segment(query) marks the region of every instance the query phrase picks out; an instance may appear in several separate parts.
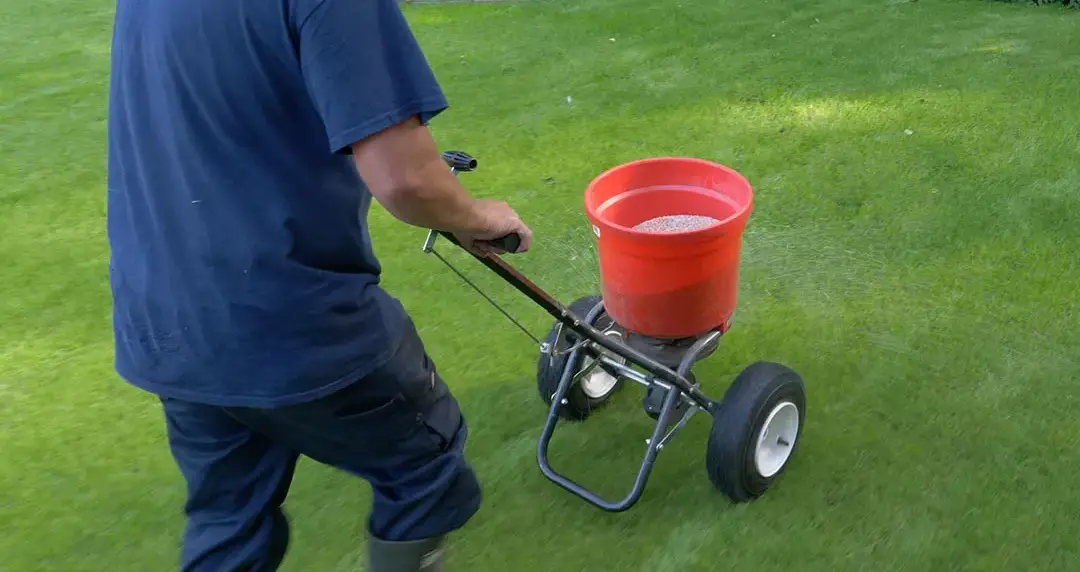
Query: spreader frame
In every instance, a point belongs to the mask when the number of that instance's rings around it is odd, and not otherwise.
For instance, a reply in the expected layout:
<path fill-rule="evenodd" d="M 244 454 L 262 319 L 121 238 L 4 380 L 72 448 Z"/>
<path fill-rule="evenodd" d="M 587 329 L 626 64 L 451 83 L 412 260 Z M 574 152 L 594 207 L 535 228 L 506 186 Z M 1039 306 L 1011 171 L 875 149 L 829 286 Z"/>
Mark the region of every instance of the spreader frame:
<path fill-rule="evenodd" d="M 521 238 L 512 234 L 490 242 L 496 249 L 468 249 L 451 233 L 431 229 L 424 243 L 423 252 L 433 253 L 511 320 L 541 345 L 541 354 L 551 360 L 568 353 L 557 388 L 551 398 L 546 420 L 537 445 L 537 462 L 544 475 L 562 488 L 600 509 L 611 512 L 627 511 L 641 498 L 659 453 L 698 411 L 707 411 L 713 419 L 713 432 L 710 438 L 710 447 L 717 436 L 717 420 L 722 419 L 720 403 L 703 393 L 691 373 L 691 368 L 715 349 L 723 331 L 716 329 L 700 336 L 680 355 L 677 367 L 672 368 L 624 342 L 626 334 L 617 324 L 612 325 L 620 335 L 613 336 L 610 328 L 596 328 L 597 320 L 605 312 L 602 299 L 582 317 L 535 284 L 495 252 L 516 252 Z M 663 391 L 662 402 L 651 437 L 646 440 L 644 456 L 629 492 L 619 500 L 607 499 L 556 470 L 550 463 L 548 451 L 556 426 L 565 419 L 559 412 L 568 405 L 567 392 L 595 367 L 602 367 L 621 381 L 632 381 L 654 391 Z M 463 250 L 553 317 L 559 325 L 553 332 L 555 343 L 542 343 L 444 258 L 435 251 L 435 245 L 440 236 Z M 463 152 L 446 152 L 443 156 L 454 174 L 475 169 L 477 161 Z M 569 332 L 573 334 L 575 343 L 562 351 L 558 351 Z M 736 418 L 752 416 L 753 412 L 734 412 Z M 802 382 L 798 379 L 797 388 L 801 396 Z M 776 382 L 791 384 L 796 382 L 787 379 Z M 585 367 L 580 367 L 585 358 L 591 359 Z M 748 492 L 751 497 L 765 490 Z M 675 359 L 664 359 L 669 364 Z"/>

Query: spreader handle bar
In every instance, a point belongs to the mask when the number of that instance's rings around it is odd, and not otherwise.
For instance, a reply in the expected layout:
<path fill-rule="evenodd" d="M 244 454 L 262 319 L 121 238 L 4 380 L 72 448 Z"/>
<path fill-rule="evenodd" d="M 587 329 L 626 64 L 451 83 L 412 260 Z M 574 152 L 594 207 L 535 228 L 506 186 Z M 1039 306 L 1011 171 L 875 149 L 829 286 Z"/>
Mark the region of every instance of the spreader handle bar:
<path fill-rule="evenodd" d="M 495 254 L 491 253 L 473 251 L 465 248 L 452 233 L 439 231 L 439 234 L 455 245 L 463 249 L 483 264 L 532 300 L 557 319 L 564 313 L 569 313 L 568 309 Z"/>
<path fill-rule="evenodd" d="M 686 378 L 684 373 L 679 373 L 636 350 L 605 335 L 587 323 L 519 272 L 499 256 L 492 253 L 478 252 L 465 249 L 476 259 L 542 308 L 550 315 L 580 336 L 619 356 L 639 365 L 658 378 L 678 388 L 702 408 L 709 409 L 713 403 L 709 398 Z M 461 243 L 450 233 L 441 231 L 438 233 L 457 246 L 462 247 Z"/>

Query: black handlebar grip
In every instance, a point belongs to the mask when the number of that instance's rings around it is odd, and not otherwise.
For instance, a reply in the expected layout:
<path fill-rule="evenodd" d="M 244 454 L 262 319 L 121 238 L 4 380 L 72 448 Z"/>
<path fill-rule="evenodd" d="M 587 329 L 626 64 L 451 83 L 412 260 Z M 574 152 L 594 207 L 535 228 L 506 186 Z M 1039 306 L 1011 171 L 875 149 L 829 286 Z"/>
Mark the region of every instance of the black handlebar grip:
<path fill-rule="evenodd" d="M 442 153 L 443 160 L 451 167 L 457 171 L 462 172 L 468 172 L 476 169 L 478 163 L 476 159 L 467 153 L 460 151 L 447 151 Z"/>
<path fill-rule="evenodd" d="M 487 243 L 498 248 L 507 253 L 516 253 L 521 245 L 521 237 L 516 233 L 511 233 L 500 238 L 488 241 L 484 241 Z"/>

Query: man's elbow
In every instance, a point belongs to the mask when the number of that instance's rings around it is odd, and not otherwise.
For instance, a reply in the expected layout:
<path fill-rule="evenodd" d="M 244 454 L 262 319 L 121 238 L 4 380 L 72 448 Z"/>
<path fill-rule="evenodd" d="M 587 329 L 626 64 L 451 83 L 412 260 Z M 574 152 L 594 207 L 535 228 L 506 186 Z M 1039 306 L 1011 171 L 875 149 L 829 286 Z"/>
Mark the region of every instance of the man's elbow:
<path fill-rule="evenodd" d="M 374 198 L 392 215 L 407 223 L 412 223 L 412 213 L 417 210 L 422 210 L 424 205 L 430 202 L 430 186 L 423 184 L 419 178 L 413 177 L 402 177 L 402 178 L 384 182 L 378 185 L 369 185 L 369 190 Z"/>
<path fill-rule="evenodd" d="M 436 182 L 448 173 L 448 168 L 442 160 L 430 135 L 424 127 L 413 119 L 387 129 L 353 145 L 353 156 L 358 172 L 375 199 L 395 216 L 409 222 L 409 214 L 422 209 L 427 205 L 438 201 L 439 186 Z"/>

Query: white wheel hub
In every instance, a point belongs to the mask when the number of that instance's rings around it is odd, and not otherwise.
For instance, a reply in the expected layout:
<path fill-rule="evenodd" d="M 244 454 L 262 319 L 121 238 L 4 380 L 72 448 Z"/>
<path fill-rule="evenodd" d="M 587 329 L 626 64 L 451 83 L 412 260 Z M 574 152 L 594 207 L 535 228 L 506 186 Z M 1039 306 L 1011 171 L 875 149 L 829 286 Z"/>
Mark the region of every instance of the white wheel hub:
<path fill-rule="evenodd" d="M 582 392 L 591 399 L 597 399 L 607 396 L 615 387 L 619 381 L 617 377 L 609 373 L 597 363 L 588 366 L 592 368 L 579 382 Z M 603 355 L 625 364 L 625 359 L 604 352 Z M 607 333 L 606 335 L 622 338 L 618 332 L 613 331 Z"/>
<path fill-rule="evenodd" d="M 790 401 L 782 401 L 771 410 L 764 423 L 758 436 L 754 452 L 754 459 L 757 471 L 763 478 L 769 478 L 777 474 L 787 462 L 793 450 L 798 433 L 800 413 L 796 405 Z"/>

